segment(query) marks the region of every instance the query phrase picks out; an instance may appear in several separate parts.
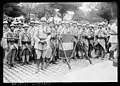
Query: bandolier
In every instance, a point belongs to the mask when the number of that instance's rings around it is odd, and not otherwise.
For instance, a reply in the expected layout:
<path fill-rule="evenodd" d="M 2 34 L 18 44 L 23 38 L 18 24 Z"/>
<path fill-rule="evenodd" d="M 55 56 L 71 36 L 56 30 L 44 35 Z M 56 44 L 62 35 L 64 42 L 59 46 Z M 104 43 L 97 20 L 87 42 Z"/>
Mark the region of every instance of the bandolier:
<path fill-rule="evenodd" d="M 6 39 L 7 44 L 6 42 L 8 48 L 8 52 L 7 57 L 9 68 L 13 67 L 15 63 L 15 59 L 18 47 L 17 45 L 18 41 L 18 39 L 17 35 L 14 31 L 14 26 L 12 23 L 10 26 L 10 31 L 6 33 L 5 39 L 6 37 L 7 41 Z"/>
<path fill-rule="evenodd" d="M 20 35 L 20 46 L 22 50 L 21 54 L 22 58 L 22 65 L 26 64 L 25 63 L 25 57 L 27 58 L 27 62 L 26 63 L 29 64 L 29 58 L 31 54 L 31 45 L 30 47 L 31 43 L 31 37 L 29 32 L 27 31 L 29 27 L 27 24 L 25 24 L 23 25 L 24 31 L 25 32 L 21 32 Z"/>

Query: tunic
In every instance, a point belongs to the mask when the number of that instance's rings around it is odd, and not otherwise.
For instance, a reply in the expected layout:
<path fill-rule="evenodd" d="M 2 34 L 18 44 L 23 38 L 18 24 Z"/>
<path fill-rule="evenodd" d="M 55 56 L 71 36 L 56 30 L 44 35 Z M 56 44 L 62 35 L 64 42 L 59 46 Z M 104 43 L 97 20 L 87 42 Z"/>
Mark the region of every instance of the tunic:
<path fill-rule="evenodd" d="M 30 44 L 31 40 L 30 33 L 28 32 L 24 32 L 26 31 L 20 33 L 20 46 L 22 46 L 23 51 L 26 47 L 27 48 L 30 50 Z"/>
<path fill-rule="evenodd" d="M 18 45 L 17 45 L 18 39 L 14 39 L 14 38 L 18 38 L 17 35 L 14 31 L 13 32 L 12 31 L 9 31 L 4 34 L 4 37 L 5 37 L 5 47 L 7 48 L 8 46 L 11 51 L 12 49 L 17 48 L 18 49 Z M 6 37 L 9 37 L 6 39 Z M 13 37 L 13 38 L 12 37 Z M 11 38 L 12 38 L 12 39 Z"/>
<path fill-rule="evenodd" d="M 34 35 L 35 29 L 35 25 L 34 27 L 30 27 L 28 31 L 30 33 L 31 41 L 31 46 L 34 46 L 35 44 Z"/>
<path fill-rule="evenodd" d="M 113 27 L 115 25 L 111 26 L 110 31 L 109 31 L 111 35 L 110 36 L 109 42 L 112 43 L 117 43 L 118 39 L 116 38 L 118 38 L 117 33 L 117 26 Z"/>
<path fill-rule="evenodd" d="M 4 48 L 2 49 L 7 48 L 7 43 L 6 40 L 8 40 L 3 38 L 6 37 L 7 37 L 7 32 L 11 31 L 10 30 L 9 28 L 5 29 L 4 27 L 3 30 L 3 37 L 1 41 L 1 46 Z"/>
<path fill-rule="evenodd" d="M 108 36 L 108 35 L 105 29 L 103 27 L 100 31 L 99 29 L 98 36 L 99 37 L 101 38 L 98 38 L 97 42 L 98 40 L 98 42 L 104 49 L 106 51 L 105 43 L 105 39 L 102 38 L 104 38 Z"/>
<path fill-rule="evenodd" d="M 41 42 L 40 44 L 40 41 L 46 41 L 47 35 L 44 31 L 42 26 L 40 25 L 41 26 L 37 26 L 34 34 L 35 44 L 34 48 L 40 50 L 46 50 L 46 43 L 44 46 Z"/>

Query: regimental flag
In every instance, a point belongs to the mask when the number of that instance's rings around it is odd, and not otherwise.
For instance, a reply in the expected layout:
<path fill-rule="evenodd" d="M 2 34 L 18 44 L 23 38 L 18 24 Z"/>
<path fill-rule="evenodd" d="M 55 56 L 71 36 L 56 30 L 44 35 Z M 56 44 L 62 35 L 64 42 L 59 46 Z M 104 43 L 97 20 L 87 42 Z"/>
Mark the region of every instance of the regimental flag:
<path fill-rule="evenodd" d="M 59 53 L 60 57 L 65 57 L 64 50 L 65 52 L 67 57 L 70 57 L 72 54 L 74 47 L 75 37 L 73 35 L 63 34 L 61 36 L 61 40 L 59 46 Z"/>

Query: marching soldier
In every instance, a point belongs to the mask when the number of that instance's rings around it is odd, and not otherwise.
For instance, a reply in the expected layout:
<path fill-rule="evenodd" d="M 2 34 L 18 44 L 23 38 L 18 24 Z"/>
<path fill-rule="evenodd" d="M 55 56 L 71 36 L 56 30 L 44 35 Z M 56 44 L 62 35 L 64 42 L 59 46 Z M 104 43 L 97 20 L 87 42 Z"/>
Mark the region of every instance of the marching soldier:
<path fill-rule="evenodd" d="M 44 31 L 43 21 L 42 24 L 36 27 L 35 33 L 34 34 L 35 44 L 34 48 L 36 49 L 37 61 L 37 72 L 36 73 L 40 72 L 39 71 L 40 59 L 41 61 L 41 68 L 43 71 L 43 68 L 45 60 L 44 52 L 46 51 L 46 41 L 47 35 Z"/>
<path fill-rule="evenodd" d="M 83 48 L 82 46 L 83 49 L 82 49 L 85 54 L 86 59 L 89 60 L 90 64 L 92 64 L 92 62 L 90 58 L 88 56 L 89 43 L 88 42 L 88 29 L 85 27 L 84 26 L 82 33 L 81 31 L 82 35 L 81 33 L 82 37 L 83 46 L 82 44 Z"/>
<path fill-rule="evenodd" d="M 49 34 L 48 37 L 49 39 L 49 35 L 51 37 L 50 42 L 50 46 L 52 50 L 52 58 L 50 62 L 50 63 L 57 64 L 55 63 L 58 57 L 57 54 L 58 56 L 57 48 L 58 50 L 58 40 L 57 40 L 60 33 L 59 31 L 60 29 L 57 25 L 53 25 L 53 23 L 50 23 L 51 33 L 47 33 Z M 49 43 L 48 42 L 48 44 L 49 44 Z M 49 48 L 49 50 L 50 50 L 50 49 Z M 57 57 L 57 58 L 56 59 L 56 57 Z"/>
<path fill-rule="evenodd" d="M 19 21 L 17 22 L 14 21 L 14 23 L 17 25 L 14 27 L 18 27 L 15 29 L 15 33 L 17 33 L 20 39 L 20 33 L 22 33 L 24 31 L 22 27 L 23 25 L 23 23 Z M 21 51 L 20 44 L 20 40 L 18 40 L 18 50 L 17 55 L 18 59 L 17 57 L 19 64 L 21 61 L 21 56 L 20 56 L 22 49 Z"/>
<path fill-rule="evenodd" d="M 73 30 L 72 28 L 73 32 L 72 30 L 73 33 L 71 33 L 75 36 L 78 36 L 78 32 L 77 23 L 73 23 Z"/>
<path fill-rule="evenodd" d="M 35 21 L 31 21 L 30 24 L 30 28 L 29 26 L 28 32 L 30 32 L 31 40 L 32 51 L 31 49 L 32 53 L 32 57 L 35 63 L 36 63 L 36 57 L 34 45 L 35 45 L 35 41 L 33 36 L 35 31 L 35 26 L 36 28 L 37 22 Z"/>
<path fill-rule="evenodd" d="M 80 57 L 83 58 L 83 53 L 82 49 L 83 45 L 82 47 L 83 44 L 82 39 L 82 32 L 83 30 L 81 26 L 79 24 L 78 27 L 78 41 L 76 49 L 77 54 L 76 55 L 79 59 Z"/>
<path fill-rule="evenodd" d="M 14 24 L 11 24 L 10 27 L 10 31 L 7 32 L 4 36 L 5 39 L 7 39 L 6 42 L 6 46 L 8 50 L 7 59 L 9 67 L 9 68 L 13 67 L 15 63 L 15 59 L 18 47 L 17 45 L 18 39 L 19 38 L 15 35 L 17 35 L 14 31 L 15 27 L 14 29 Z"/>
<path fill-rule="evenodd" d="M 117 32 L 117 24 L 115 22 L 110 28 L 109 32 L 110 32 L 111 35 L 110 36 L 109 43 L 111 43 L 111 46 L 109 50 L 110 51 L 110 55 L 109 59 L 111 60 L 112 59 L 116 59 L 117 57 L 117 53 L 118 45 Z M 116 52 L 116 57 L 115 55 Z"/>
<path fill-rule="evenodd" d="M 49 24 L 50 31 L 51 29 L 51 33 L 53 36 L 55 31 L 54 30 L 54 25 L 51 21 Z"/>
<path fill-rule="evenodd" d="M 29 26 L 26 24 L 23 25 L 24 31 L 20 33 L 20 46 L 22 50 L 21 52 L 22 60 L 22 64 L 20 65 L 24 65 L 25 64 L 25 56 L 27 58 L 27 62 L 26 63 L 29 64 L 29 58 L 31 54 L 31 45 L 30 47 L 31 41 L 31 37 L 29 32 L 28 31 Z"/>
<path fill-rule="evenodd" d="M 66 27 L 64 22 L 62 25 L 62 30 L 61 28 L 60 34 L 67 34 L 67 32 Z"/>
<path fill-rule="evenodd" d="M 95 27 L 91 26 L 89 27 L 88 28 L 88 38 L 89 46 L 88 53 L 89 57 L 93 58 L 91 57 L 93 56 L 91 56 L 94 45 L 94 28 Z"/>
<path fill-rule="evenodd" d="M 7 49 L 7 42 L 6 41 L 8 40 L 3 38 L 6 37 L 7 32 L 9 32 L 10 30 L 8 27 L 8 22 L 7 21 L 3 21 L 3 37 L 1 41 L 1 45 L 3 48 L 3 56 L 6 61 Z"/>
<path fill-rule="evenodd" d="M 105 55 L 106 51 L 107 52 L 105 44 L 105 38 L 107 37 L 107 33 L 105 29 L 106 28 L 100 27 L 100 29 L 98 33 L 96 34 L 98 34 L 98 38 L 97 42 L 100 44 L 103 49 L 104 50 L 100 49 L 101 55 L 101 59 L 103 59 Z"/>
<path fill-rule="evenodd" d="M 51 39 L 52 36 L 50 32 L 47 32 L 46 45 L 47 43 L 46 50 L 44 53 L 46 63 L 45 68 L 47 68 L 50 62 L 51 61 L 52 61 L 54 57 L 53 56 L 54 52 L 55 53 L 52 48 Z"/>

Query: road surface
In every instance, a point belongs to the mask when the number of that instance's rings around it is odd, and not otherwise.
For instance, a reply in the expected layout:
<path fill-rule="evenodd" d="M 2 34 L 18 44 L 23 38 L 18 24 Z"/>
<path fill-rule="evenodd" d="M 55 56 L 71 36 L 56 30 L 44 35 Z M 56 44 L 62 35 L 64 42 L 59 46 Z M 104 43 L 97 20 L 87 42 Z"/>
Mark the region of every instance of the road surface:
<path fill-rule="evenodd" d="M 84 71 L 84 75 L 83 72 L 81 71 L 86 70 L 90 73 L 92 73 L 92 69 L 93 70 L 97 72 L 94 76 L 95 76 L 97 77 L 97 73 L 98 75 L 100 70 L 104 71 L 104 73 L 102 72 L 100 73 L 105 74 L 110 71 L 111 72 L 115 72 L 116 68 L 112 67 L 111 63 L 109 63 L 109 62 L 105 64 L 106 63 L 102 63 L 108 61 L 107 59 L 103 60 L 97 59 L 92 59 L 93 62 L 95 66 L 91 68 L 91 65 L 88 63 L 90 62 L 84 59 L 83 60 L 79 59 L 76 59 L 78 60 L 71 60 L 70 64 L 72 69 L 73 70 L 69 70 L 69 69 L 66 63 L 62 63 L 64 62 L 60 60 L 61 61 L 57 64 L 52 64 L 45 70 L 44 71 L 40 70 L 41 71 L 37 74 L 35 73 L 37 68 L 36 69 L 36 64 L 32 63 L 33 64 L 29 65 L 20 66 L 20 64 L 15 64 L 15 68 L 9 69 L 7 65 L 5 63 L 3 66 L 3 83 L 27 83 L 31 82 L 29 83 L 36 82 L 60 82 L 66 80 L 64 79 L 68 80 L 70 80 L 66 78 L 62 78 L 66 76 L 72 77 L 68 75 L 72 73 L 73 73 L 72 76 L 74 78 L 77 76 L 74 76 L 74 71 L 79 71 L 80 73 L 79 75 L 81 76 L 80 74 L 83 74 L 84 76 L 88 76 L 89 74 L 85 72 Z M 80 81 L 84 81 L 85 80 L 82 75 Z M 116 77 L 117 76 L 113 77 L 113 81 L 116 81 Z M 96 66 L 98 63 L 99 65 L 99 66 Z M 99 70 L 95 68 L 98 68 L 99 67 Z M 76 79 L 73 81 L 77 81 Z M 100 63 L 102 64 L 100 65 L 99 62 Z M 107 76 L 109 76 L 108 74 Z M 85 69 L 86 68 L 88 69 Z M 111 76 L 110 77 L 111 79 Z"/>
<path fill-rule="evenodd" d="M 81 69 L 83 70 L 78 69 L 69 73 L 65 75 L 63 80 L 61 81 L 66 82 L 64 81 L 71 82 L 117 82 L 118 76 L 117 78 L 118 74 L 117 75 L 118 71 L 117 73 L 117 67 L 115 67 L 113 66 L 113 62 L 111 61 L 106 61 L 101 63 L 99 63 L 88 67 Z"/>

